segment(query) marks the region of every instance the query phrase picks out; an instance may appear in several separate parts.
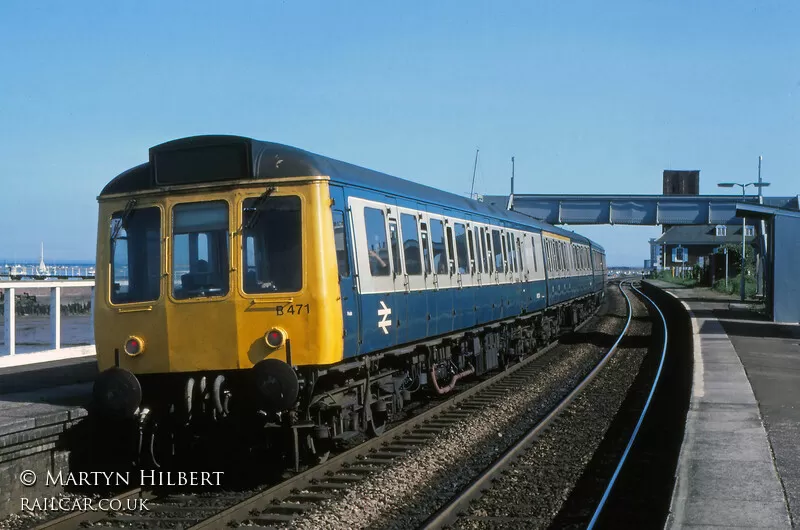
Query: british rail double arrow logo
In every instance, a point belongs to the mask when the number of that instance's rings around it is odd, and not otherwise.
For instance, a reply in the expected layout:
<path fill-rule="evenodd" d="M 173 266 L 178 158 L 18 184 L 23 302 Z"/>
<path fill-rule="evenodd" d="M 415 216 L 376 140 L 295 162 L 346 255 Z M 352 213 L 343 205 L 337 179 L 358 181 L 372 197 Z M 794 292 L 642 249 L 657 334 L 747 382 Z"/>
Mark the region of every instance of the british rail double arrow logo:
<path fill-rule="evenodd" d="M 385 303 L 381 299 L 380 304 L 382 307 L 377 310 L 378 316 L 383 318 L 378 322 L 378 326 L 383 330 L 384 334 L 389 334 L 387 327 L 393 325 L 389 317 L 392 312 L 391 308 L 387 307 Z"/>

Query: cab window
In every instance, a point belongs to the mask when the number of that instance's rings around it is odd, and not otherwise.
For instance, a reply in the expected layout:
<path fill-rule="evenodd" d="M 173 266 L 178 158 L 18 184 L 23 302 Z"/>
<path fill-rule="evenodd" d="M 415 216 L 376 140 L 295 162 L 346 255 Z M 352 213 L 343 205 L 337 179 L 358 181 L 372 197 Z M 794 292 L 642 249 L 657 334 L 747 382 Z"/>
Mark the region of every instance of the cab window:
<path fill-rule="evenodd" d="M 161 263 L 161 220 L 160 211 L 156 206 L 115 212 L 112 216 L 110 225 L 111 277 L 110 301 L 115 304 L 155 301 L 160 297 Z"/>
<path fill-rule="evenodd" d="M 301 201 L 298 196 L 274 196 L 262 198 L 248 198 L 243 201 L 242 226 L 243 291 L 248 294 L 257 294 L 301 291 L 302 285 L 302 232 Z"/>
<path fill-rule="evenodd" d="M 172 284 L 173 296 L 177 299 L 224 296 L 229 291 L 229 255 L 228 204 L 223 201 L 178 204 L 173 208 L 172 269 Z"/>

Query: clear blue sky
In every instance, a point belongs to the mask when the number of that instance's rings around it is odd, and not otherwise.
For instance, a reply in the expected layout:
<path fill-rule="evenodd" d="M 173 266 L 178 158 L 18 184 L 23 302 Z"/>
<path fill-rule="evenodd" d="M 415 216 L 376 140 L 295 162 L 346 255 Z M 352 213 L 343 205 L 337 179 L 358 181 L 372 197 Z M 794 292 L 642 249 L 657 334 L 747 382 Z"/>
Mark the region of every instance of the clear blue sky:
<path fill-rule="evenodd" d="M 769 195 L 797 195 L 800 158 L 800 4 L 794 1 L 475 2 L 462 0 L 429 2 L 276 2 L 4 1 L 0 6 L 0 259 L 36 259 L 43 240 L 48 261 L 94 258 L 98 193 L 106 182 L 125 169 L 146 160 L 148 147 L 178 137 L 197 134 L 238 134 L 285 143 L 458 193 L 468 193 L 476 146 L 481 152 L 476 191 L 486 194 L 508 193 L 511 156 L 515 156 L 520 193 L 660 193 L 662 169 L 701 169 L 701 193 L 715 192 L 716 181 L 754 179 L 759 153 L 764 155 L 763 176 L 772 183 Z M 660 232 L 656 227 L 579 227 L 608 248 L 610 264 L 640 264 L 648 255 L 647 239 Z"/>

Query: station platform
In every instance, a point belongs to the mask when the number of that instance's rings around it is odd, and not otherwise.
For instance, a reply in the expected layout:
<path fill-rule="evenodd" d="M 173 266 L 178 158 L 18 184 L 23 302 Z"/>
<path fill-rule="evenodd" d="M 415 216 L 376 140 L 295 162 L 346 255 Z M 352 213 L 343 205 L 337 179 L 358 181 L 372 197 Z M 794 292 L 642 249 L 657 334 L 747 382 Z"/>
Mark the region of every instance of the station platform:
<path fill-rule="evenodd" d="M 70 469 L 71 448 L 76 446 L 70 437 L 77 438 L 81 436 L 76 428 L 87 414 L 86 407 L 90 400 L 92 384 L 87 382 L 21 392 L 5 393 L 0 386 L 0 456 L 0 518 L 20 510 L 20 497 L 50 496 L 58 493 L 60 488 L 48 487 L 45 480 L 37 480 L 34 486 L 24 486 L 19 479 L 23 471 L 29 470 L 43 478 L 47 472 L 55 474 L 60 472 L 67 473 Z"/>
<path fill-rule="evenodd" d="M 690 314 L 693 329 L 694 359 L 692 391 L 685 431 L 666 528 L 789 528 L 800 521 L 800 452 L 797 445 L 800 431 L 800 326 L 771 323 L 753 306 L 739 303 L 738 299 L 704 288 L 688 288 L 662 281 L 644 280 L 679 299 Z"/>
<path fill-rule="evenodd" d="M 94 346 L 82 346 L 76 347 L 0 356 L 0 394 L 24 392 L 40 389 L 77 384 L 93 381 L 98 374 L 97 363 Z"/>

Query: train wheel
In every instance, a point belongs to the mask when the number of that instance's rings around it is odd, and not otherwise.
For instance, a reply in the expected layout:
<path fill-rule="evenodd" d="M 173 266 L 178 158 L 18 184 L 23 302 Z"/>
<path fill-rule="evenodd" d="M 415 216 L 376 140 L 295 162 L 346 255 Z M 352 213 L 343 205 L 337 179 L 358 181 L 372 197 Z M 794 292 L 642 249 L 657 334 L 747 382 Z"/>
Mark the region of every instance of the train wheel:
<path fill-rule="evenodd" d="M 371 417 L 368 422 L 367 426 L 368 434 L 375 437 L 380 436 L 385 430 L 388 417 L 386 405 L 386 401 L 374 398 L 370 407 Z"/>

